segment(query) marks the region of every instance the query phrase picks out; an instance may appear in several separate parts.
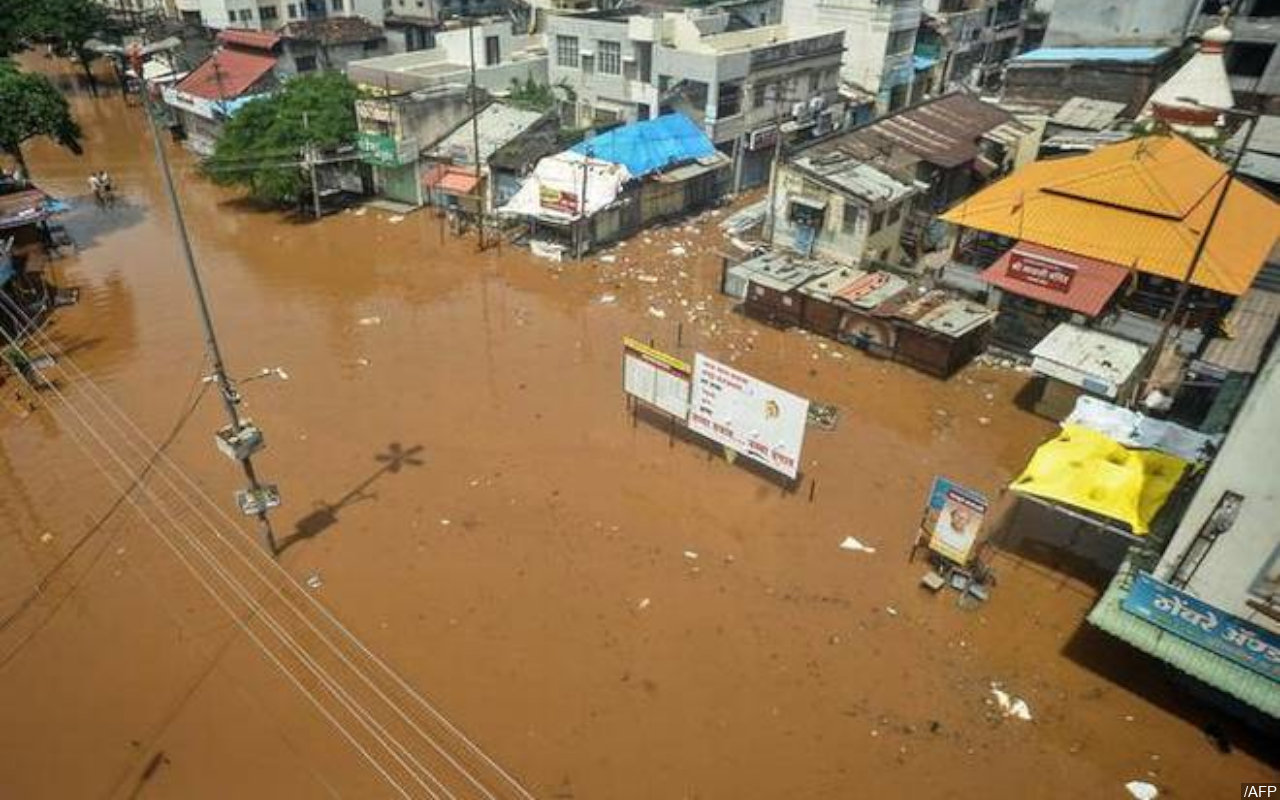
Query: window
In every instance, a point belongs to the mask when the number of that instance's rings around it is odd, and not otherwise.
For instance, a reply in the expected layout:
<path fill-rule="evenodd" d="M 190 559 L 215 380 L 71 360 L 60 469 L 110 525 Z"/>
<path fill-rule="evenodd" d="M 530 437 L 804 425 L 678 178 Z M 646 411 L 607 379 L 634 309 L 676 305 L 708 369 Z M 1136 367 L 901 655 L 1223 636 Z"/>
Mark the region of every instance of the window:
<path fill-rule="evenodd" d="M 620 42 L 604 41 L 598 41 L 598 71 L 603 74 L 617 75 L 621 73 L 621 46 Z"/>
<path fill-rule="evenodd" d="M 741 82 L 729 82 L 719 84 L 717 111 L 717 119 L 722 119 L 734 116 L 741 112 L 742 86 Z"/>
<path fill-rule="evenodd" d="M 579 44 L 578 37 L 558 35 L 556 39 L 556 66 L 567 68 L 579 68 Z"/>
<path fill-rule="evenodd" d="M 846 201 L 843 206 L 843 213 L 842 220 L 843 232 L 847 234 L 852 234 L 856 227 L 860 214 L 860 210 L 858 206 L 850 202 Z"/>
<path fill-rule="evenodd" d="M 485 61 L 486 66 L 491 66 L 499 64 L 501 60 L 501 49 L 500 36 L 486 36 L 484 45 Z"/>
<path fill-rule="evenodd" d="M 915 29 L 906 29 L 892 32 L 888 40 L 886 53 L 890 55 L 906 52 L 912 48 L 914 44 L 916 33 Z"/>
<path fill-rule="evenodd" d="M 296 19 L 298 15 L 297 5 L 292 3 L 287 5 L 287 15 L 289 19 Z"/>
<path fill-rule="evenodd" d="M 767 85 L 763 83 L 755 83 L 752 88 L 752 108 L 761 108 L 766 104 L 767 90 Z"/>
<path fill-rule="evenodd" d="M 580 66 L 583 73 L 587 74 L 591 74 L 595 72 L 595 58 L 593 54 L 589 53 L 582 53 L 580 60 Z"/>
<path fill-rule="evenodd" d="M 1228 75 L 1240 77 L 1257 78 L 1263 76 L 1277 46 L 1272 43 L 1255 43 L 1238 42 L 1229 44 L 1226 56 Z"/>
<path fill-rule="evenodd" d="M 313 71 L 316 69 L 317 63 L 316 57 L 314 56 L 300 56 L 295 58 L 295 64 L 298 72 L 301 73 Z"/>
<path fill-rule="evenodd" d="M 871 214 L 870 229 L 870 233 L 873 234 L 877 233 L 883 227 L 884 221 L 884 211 L 875 211 Z"/>
<path fill-rule="evenodd" d="M 260 19 L 265 22 L 277 19 L 278 13 L 278 9 L 274 6 L 264 6 L 259 8 Z"/>
<path fill-rule="evenodd" d="M 342 12 L 344 9 L 344 0 L 332 0 L 331 4 L 333 12 Z"/>
<path fill-rule="evenodd" d="M 251 9 L 244 9 L 239 12 L 239 18 L 241 22 L 251 22 L 253 17 Z"/>

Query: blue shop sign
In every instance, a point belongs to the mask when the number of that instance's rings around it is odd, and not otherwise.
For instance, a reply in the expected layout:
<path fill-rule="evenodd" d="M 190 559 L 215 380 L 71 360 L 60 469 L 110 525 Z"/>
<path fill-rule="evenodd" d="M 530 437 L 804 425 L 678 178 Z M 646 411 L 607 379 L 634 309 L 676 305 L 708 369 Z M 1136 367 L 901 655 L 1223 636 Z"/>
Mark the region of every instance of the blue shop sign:
<path fill-rule="evenodd" d="M 1146 573 L 1139 573 L 1121 607 L 1126 611 L 1140 617 L 1177 636 L 1226 658 L 1275 681 L 1280 681 L 1280 637 L 1159 581 Z"/>

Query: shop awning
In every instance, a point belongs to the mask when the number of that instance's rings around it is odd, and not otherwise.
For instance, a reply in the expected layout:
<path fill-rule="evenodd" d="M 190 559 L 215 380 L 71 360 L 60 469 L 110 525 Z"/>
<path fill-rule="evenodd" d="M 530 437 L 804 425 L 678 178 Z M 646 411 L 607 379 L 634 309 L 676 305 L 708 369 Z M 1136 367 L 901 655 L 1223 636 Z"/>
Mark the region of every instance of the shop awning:
<path fill-rule="evenodd" d="M 1026 242 L 1011 249 L 980 275 L 983 281 L 1016 295 L 1096 318 L 1129 275 L 1129 271 L 1120 265 Z"/>
<path fill-rule="evenodd" d="M 1154 518 L 1180 480 L 1187 466 L 1186 461 L 1160 452 L 1128 449 L 1100 433 L 1080 426 L 1066 425 L 1060 434 L 1039 447 L 1023 472 L 1010 486 L 1014 492 L 1035 497 L 1092 513 L 1124 524 L 1136 535 L 1146 535 Z"/>
<path fill-rule="evenodd" d="M 435 170 L 424 179 L 424 183 L 428 188 L 432 188 L 442 193 L 456 195 L 472 195 L 480 179 L 473 169 L 463 169 L 451 167 L 447 167 L 443 169 Z"/>

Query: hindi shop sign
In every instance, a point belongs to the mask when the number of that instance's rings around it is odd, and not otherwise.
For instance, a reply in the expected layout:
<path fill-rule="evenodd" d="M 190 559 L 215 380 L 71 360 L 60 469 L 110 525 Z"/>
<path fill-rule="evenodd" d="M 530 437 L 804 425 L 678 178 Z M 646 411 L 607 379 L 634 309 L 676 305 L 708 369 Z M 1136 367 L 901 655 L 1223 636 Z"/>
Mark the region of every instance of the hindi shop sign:
<path fill-rule="evenodd" d="M 1122 605 L 1123 609 L 1179 637 L 1237 663 L 1274 681 L 1280 682 L 1280 637 L 1159 581 L 1147 573 L 1139 573 Z"/>
<path fill-rule="evenodd" d="M 688 418 L 691 377 L 691 368 L 687 363 L 630 338 L 624 338 L 624 391 L 639 400 L 664 411 L 685 422 Z"/>
<path fill-rule="evenodd" d="M 792 479 L 797 478 L 808 412 L 808 401 L 698 353 L 695 357 L 689 428 L 696 432 Z"/>
<path fill-rule="evenodd" d="M 1007 271 L 1008 277 L 1033 285 L 1064 293 L 1069 291 L 1076 273 L 1076 267 L 1066 262 L 1038 255 L 1032 255 L 1015 250 L 1011 255 Z"/>
<path fill-rule="evenodd" d="M 579 195 L 572 192 L 543 185 L 539 189 L 539 200 L 541 208 L 568 214 L 572 214 L 578 211 L 580 203 Z"/>

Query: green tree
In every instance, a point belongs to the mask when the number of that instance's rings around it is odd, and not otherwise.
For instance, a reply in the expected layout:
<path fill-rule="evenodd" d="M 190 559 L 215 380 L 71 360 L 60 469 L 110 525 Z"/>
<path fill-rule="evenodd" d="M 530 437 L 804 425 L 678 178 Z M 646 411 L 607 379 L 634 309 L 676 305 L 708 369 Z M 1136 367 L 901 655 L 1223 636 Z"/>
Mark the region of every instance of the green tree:
<path fill-rule="evenodd" d="M 80 143 L 81 130 L 71 113 L 67 100 L 44 75 L 22 72 L 10 61 L 0 60 L 0 135 L 0 149 L 12 156 L 22 167 L 24 172 L 29 173 L 22 151 L 22 144 L 29 139 L 39 136 L 47 136 L 79 156 L 82 151 Z"/>
<path fill-rule="evenodd" d="M 522 83 L 516 78 L 512 78 L 507 100 L 511 104 L 528 110 L 544 112 L 552 110 L 562 97 L 569 103 L 576 101 L 576 93 L 564 80 L 557 84 L 541 83 L 530 76 Z"/>
<path fill-rule="evenodd" d="M 203 163 L 205 173 L 219 184 L 247 186 L 255 198 L 276 203 L 290 203 L 301 195 L 306 184 L 306 177 L 299 160 L 307 145 L 323 150 L 354 143 L 357 131 L 355 104 L 361 93 L 341 73 L 325 72 L 298 76 L 286 82 L 280 90 L 269 96 L 247 103 L 225 124 L 212 156 Z"/>
<path fill-rule="evenodd" d="M 64 56 L 75 56 L 79 60 L 94 97 L 98 92 L 97 82 L 92 72 L 91 61 L 97 56 L 85 48 L 88 40 L 100 34 L 110 26 L 110 19 L 104 5 L 94 0 L 27 0 L 25 12 L 28 16 L 25 28 L 27 34 L 34 38 L 47 39 L 53 43 L 58 54 Z"/>
<path fill-rule="evenodd" d="M 25 32 L 28 20 L 30 6 L 26 0 L 0 0 L 0 58 L 6 57 L 23 49 Z"/>

